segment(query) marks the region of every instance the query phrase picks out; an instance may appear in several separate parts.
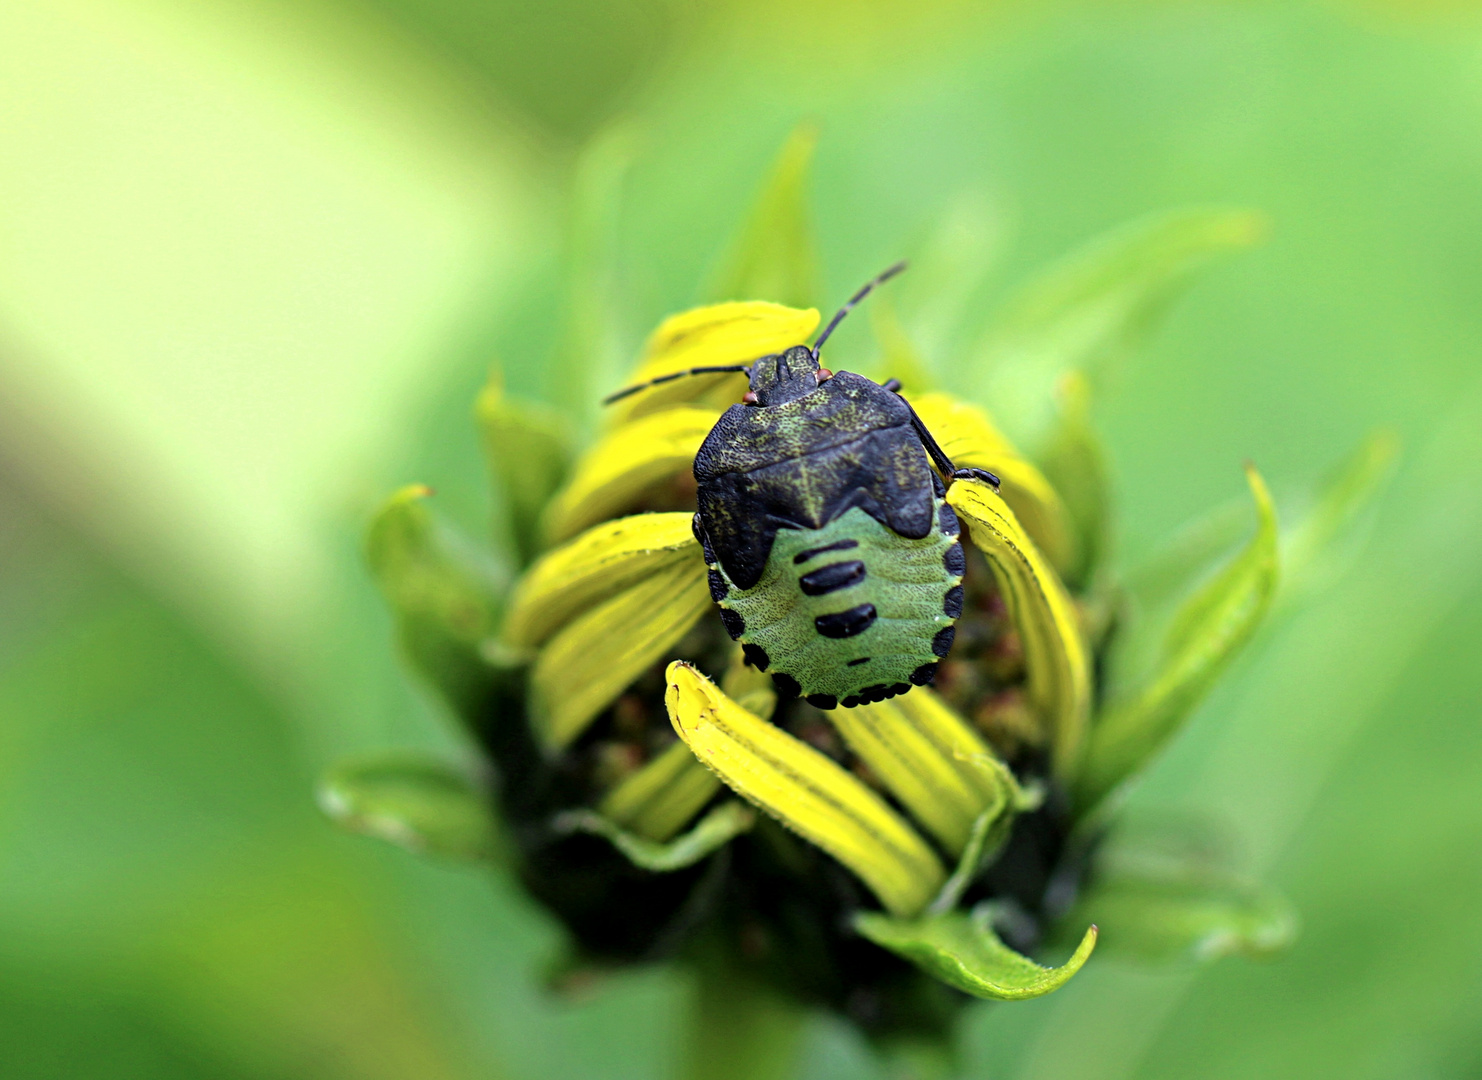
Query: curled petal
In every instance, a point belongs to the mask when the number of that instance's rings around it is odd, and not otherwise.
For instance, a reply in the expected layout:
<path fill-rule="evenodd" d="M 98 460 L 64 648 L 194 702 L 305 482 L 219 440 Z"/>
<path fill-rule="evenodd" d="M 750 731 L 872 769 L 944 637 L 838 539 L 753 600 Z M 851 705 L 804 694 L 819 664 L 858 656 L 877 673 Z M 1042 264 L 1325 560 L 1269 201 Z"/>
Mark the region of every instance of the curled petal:
<path fill-rule="evenodd" d="M 569 620 L 639 581 L 672 566 L 701 558 L 688 513 L 658 513 L 635 515 L 597 525 L 539 559 L 522 578 L 513 593 L 502 630 L 502 641 L 513 650 L 522 651 L 537 648 Z"/>
<path fill-rule="evenodd" d="M 581 457 L 567 486 L 558 493 L 546 510 L 546 533 L 553 542 L 562 541 L 599 522 L 630 511 L 639 497 L 659 484 L 689 474 L 700 445 L 721 414 L 717 410 L 696 405 L 668 409 L 615 428 Z"/>
<path fill-rule="evenodd" d="M 632 385 L 693 367 L 744 364 L 804 342 L 820 322 L 817 309 L 797 309 L 762 301 L 732 301 L 693 309 L 667 318 L 649 339 L 642 362 L 628 381 Z M 719 406 L 739 401 L 747 386 L 743 374 L 722 374 L 683 378 L 644 391 L 612 406 L 612 420 L 618 423 L 678 404 L 704 401 Z"/>
<path fill-rule="evenodd" d="M 956 466 L 983 468 L 1003 479 L 1002 496 L 1035 543 L 1060 573 L 1074 565 L 1077 557 L 1077 540 L 1069 513 L 1056 490 L 1034 465 L 1022 457 L 981 408 L 940 393 L 928 393 L 910 399 L 920 418 Z"/>
<path fill-rule="evenodd" d="M 717 773 L 728 786 L 843 863 L 866 883 L 890 913 L 907 918 L 925 908 L 945 880 L 944 868 L 922 838 L 875 793 L 831 759 L 737 705 L 689 665 L 677 661 L 668 668 L 667 706 L 673 726 L 699 759 Z"/>
<path fill-rule="evenodd" d="M 885 786 L 952 855 L 960 854 L 968 841 L 975 822 L 990 805 L 1008 802 L 996 776 L 977 764 L 979 758 L 991 757 L 991 751 L 979 736 L 929 688 L 921 688 L 894 699 L 829 713 L 831 724 Z"/>
<path fill-rule="evenodd" d="M 548 750 L 564 749 L 646 669 L 670 651 L 711 606 L 704 564 L 697 551 L 694 558 L 682 560 L 642 579 L 588 611 L 556 633 L 542 649 L 530 673 L 531 705 L 536 726 Z"/>
<path fill-rule="evenodd" d="M 956 480 L 949 489 L 947 499 L 967 525 L 973 544 L 987 558 L 1023 644 L 1027 674 L 1027 694 L 1051 733 L 1053 764 L 1062 777 L 1072 774 L 1077 763 L 1088 719 L 1091 693 L 1090 660 L 1072 602 L 1056 574 L 1031 541 L 1005 502 L 987 484 L 973 480 Z"/>

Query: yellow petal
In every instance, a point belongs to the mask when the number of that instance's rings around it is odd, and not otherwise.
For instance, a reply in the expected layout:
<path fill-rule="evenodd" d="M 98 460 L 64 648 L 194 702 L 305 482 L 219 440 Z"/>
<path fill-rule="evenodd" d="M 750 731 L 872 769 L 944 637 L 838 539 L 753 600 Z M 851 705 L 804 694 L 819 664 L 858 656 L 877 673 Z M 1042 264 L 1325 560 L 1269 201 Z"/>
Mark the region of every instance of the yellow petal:
<path fill-rule="evenodd" d="M 612 820 L 651 840 L 664 841 L 673 836 L 695 816 L 721 785 L 719 778 L 697 760 L 684 741 L 677 741 L 624 780 L 605 797 L 599 809 Z M 733 659 L 721 682 L 725 694 L 746 710 L 766 721 L 772 716 L 778 696 L 769 677 L 745 662 L 741 648 L 735 647 Z"/>
<path fill-rule="evenodd" d="M 692 515 L 688 513 L 638 514 L 597 525 L 539 559 L 520 579 L 511 597 L 501 634 L 505 646 L 520 652 L 538 647 L 562 626 L 586 610 L 639 581 L 677 563 L 701 558 L 699 546 L 692 533 Z"/>
<path fill-rule="evenodd" d="M 982 409 L 942 393 L 929 393 L 909 398 L 921 420 L 956 466 L 981 468 L 997 474 L 1003 482 L 1002 495 L 1030 537 L 1061 573 L 1074 565 L 1076 557 L 1076 535 L 1068 512 L 1060 496 L 1038 468 L 1023 458 Z"/>
<path fill-rule="evenodd" d="M 895 699 L 828 713 L 831 722 L 851 748 L 910 813 L 955 856 L 964 849 L 976 820 L 994 802 L 1004 802 L 1004 792 L 975 761 L 992 753 L 977 734 L 931 690 L 922 687 Z"/>
<path fill-rule="evenodd" d="M 805 342 L 820 321 L 817 309 L 797 309 L 762 301 L 732 301 L 693 309 L 664 320 L 648 341 L 642 361 L 628 380 L 628 386 L 692 367 L 743 364 Z M 744 375 L 720 374 L 679 379 L 642 392 L 611 406 L 611 418 L 615 424 L 677 404 L 702 401 L 719 407 L 739 401 L 747 386 Z"/>
<path fill-rule="evenodd" d="M 745 711 L 689 665 L 677 661 L 669 666 L 666 702 L 674 728 L 699 758 L 733 789 L 824 850 L 859 876 L 893 915 L 908 916 L 924 909 L 946 878 L 942 866 L 923 839 L 875 793 L 832 760 L 777 727 Z"/>
<path fill-rule="evenodd" d="M 1058 578 L 1003 500 L 984 482 L 958 479 L 948 490 L 948 501 L 966 524 L 973 543 L 987 558 L 1023 644 L 1027 674 L 1027 697 L 1040 713 L 1051 735 L 1053 761 L 1059 776 L 1070 777 L 1079 758 L 1088 718 L 1091 689 L 1089 659 L 1072 602 Z"/>
<path fill-rule="evenodd" d="M 632 511 L 641 496 L 665 482 L 691 473 L 696 452 L 720 415 L 716 409 L 685 405 L 647 416 L 612 430 L 585 453 L 575 467 L 571 479 L 546 508 L 546 533 L 553 542 L 560 542 L 601 521 Z"/>
<path fill-rule="evenodd" d="M 618 784 L 603 799 L 599 807 L 601 813 L 619 825 L 649 840 L 666 841 L 679 832 L 711 798 L 721 786 L 719 779 L 701 764 L 683 741 L 676 741 Z"/>
<path fill-rule="evenodd" d="M 777 692 L 770 677 L 745 661 L 743 650 L 738 646 L 734 651 L 732 660 L 721 681 L 722 691 L 743 708 L 764 720 L 769 720 L 773 715 L 777 702 Z"/>
<path fill-rule="evenodd" d="M 541 651 L 531 671 L 531 708 L 537 729 L 548 749 L 558 750 L 568 745 L 647 668 L 669 652 L 711 606 L 704 562 L 696 554 L 640 580 L 588 611 L 555 634 Z"/>

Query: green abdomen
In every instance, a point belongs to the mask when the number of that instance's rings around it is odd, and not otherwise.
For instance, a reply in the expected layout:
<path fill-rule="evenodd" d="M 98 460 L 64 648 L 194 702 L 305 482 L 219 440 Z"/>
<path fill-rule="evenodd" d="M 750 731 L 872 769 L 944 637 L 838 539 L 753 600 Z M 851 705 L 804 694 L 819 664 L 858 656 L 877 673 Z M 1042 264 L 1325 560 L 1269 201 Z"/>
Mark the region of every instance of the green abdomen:
<path fill-rule="evenodd" d="M 783 692 L 801 693 L 818 707 L 853 706 L 890 697 L 929 682 L 951 645 L 954 624 L 961 611 L 964 559 L 955 516 L 939 497 L 935 506 L 937 527 L 921 539 L 904 538 L 856 507 L 817 530 L 779 529 L 764 571 L 753 589 L 737 589 L 718 564 L 710 565 L 712 588 L 729 631 L 744 645 L 751 661 L 769 672 Z"/>

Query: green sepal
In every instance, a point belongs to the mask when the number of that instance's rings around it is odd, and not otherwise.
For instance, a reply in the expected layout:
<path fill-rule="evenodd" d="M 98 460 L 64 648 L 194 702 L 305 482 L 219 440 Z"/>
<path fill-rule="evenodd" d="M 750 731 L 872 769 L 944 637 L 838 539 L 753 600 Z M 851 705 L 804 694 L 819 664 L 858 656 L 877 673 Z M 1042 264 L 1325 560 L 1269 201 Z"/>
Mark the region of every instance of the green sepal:
<path fill-rule="evenodd" d="M 416 853 L 473 861 L 494 861 L 502 853 L 489 793 L 466 773 L 435 756 L 411 751 L 395 751 L 357 756 L 337 763 L 322 777 L 317 789 L 317 803 L 325 814 L 344 830 L 381 839 Z"/>
<path fill-rule="evenodd" d="M 474 718 L 499 673 L 485 658 L 480 645 L 499 628 L 501 594 L 508 577 L 502 567 L 430 514 L 425 502 L 432 490 L 415 484 L 396 492 L 371 520 L 366 539 L 367 558 L 377 584 L 393 612 L 400 644 L 416 670 L 444 695 L 452 707 L 466 718 Z"/>
<path fill-rule="evenodd" d="M 916 964 L 921 969 L 953 987 L 980 998 L 1003 1000 L 1021 1000 L 1045 995 L 1064 985 L 1083 965 L 1096 945 L 1097 927 L 1091 926 L 1070 958 L 1060 967 L 1046 968 L 1012 950 L 999 939 L 983 915 L 957 911 L 911 919 L 897 919 L 875 911 L 856 914 L 852 924 L 866 938 Z"/>
<path fill-rule="evenodd" d="M 810 125 L 803 125 L 794 130 L 786 141 L 720 268 L 705 291 L 709 301 L 764 300 L 795 307 L 811 307 L 818 294 L 818 260 L 811 216 L 808 207 L 808 185 L 818 132 Z"/>
<path fill-rule="evenodd" d="M 711 854 L 736 836 L 749 830 L 755 822 L 755 812 L 749 805 L 733 800 L 724 803 L 708 813 L 691 829 L 669 842 L 656 842 L 624 829 L 601 814 L 587 809 L 570 810 L 558 815 L 554 824 L 558 831 L 587 833 L 605 838 L 638 867 L 655 872 L 670 872 L 692 865 Z"/>
<path fill-rule="evenodd" d="M 1045 443 L 1037 458 L 1041 469 L 1063 501 L 1076 536 L 1075 559 L 1062 573 L 1067 585 L 1076 590 L 1091 584 L 1107 552 L 1110 524 L 1110 484 L 1106 453 L 1090 419 L 1090 386 L 1083 373 L 1070 372 L 1059 385 L 1058 411 Z"/>
<path fill-rule="evenodd" d="M 1264 618 L 1276 588 L 1278 577 L 1278 532 L 1275 508 L 1261 476 L 1248 465 L 1247 475 L 1257 512 L 1257 527 L 1249 543 L 1224 569 L 1191 596 L 1177 612 L 1165 638 L 1161 661 L 1137 689 L 1112 702 L 1093 725 L 1077 788 L 1077 800 L 1082 811 L 1089 811 L 1124 781 L 1140 770 L 1166 743 L 1199 704 Z"/>
<path fill-rule="evenodd" d="M 512 398 L 505 393 L 502 376 L 496 370 L 477 399 L 475 411 L 487 464 L 497 484 L 520 565 L 527 565 L 541 549 L 540 513 L 564 481 L 570 464 L 569 443 L 562 420 L 554 411 L 533 402 Z"/>
<path fill-rule="evenodd" d="M 1015 434 L 1022 437 L 1042 430 L 1049 417 L 1047 408 L 1058 380 L 1070 370 L 1084 370 L 1092 379 L 1142 341 L 1196 271 L 1221 252 L 1252 245 L 1266 234 L 1265 218 L 1248 210 L 1217 208 L 1185 208 L 1135 221 L 1100 237 L 1039 275 L 1005 305 L 963 370 L 982 373 L 975 397 L 994 402 L 997 415 L 1018 425 Z"/>

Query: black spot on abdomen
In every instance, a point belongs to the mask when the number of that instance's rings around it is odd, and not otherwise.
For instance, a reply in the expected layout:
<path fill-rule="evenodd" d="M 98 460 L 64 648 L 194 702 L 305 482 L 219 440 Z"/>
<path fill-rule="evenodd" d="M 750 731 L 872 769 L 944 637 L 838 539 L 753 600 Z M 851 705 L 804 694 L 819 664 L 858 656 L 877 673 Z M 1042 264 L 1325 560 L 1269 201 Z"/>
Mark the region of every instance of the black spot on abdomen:
<path fill-rule="evenodd" d="M 828 638 L 841 639 L 855 636 L 865 631 L 876 621 L 877 611 L 873 604 L 865 603 L 845 611 L 819 616 L 814 619 L 814 626 L 820 634 Z"/>
<path fill-rule="evenodd" d="M 806 701 L 811 705 L 822 710 L 831 710 L 837 708 L 838 704 L 837 698 L 833 695 L 820 693 L 807 695 Z"/>
<path fill-rule="evenodd" d="M 707 578 L 710 594 L 713 601 L 718 602 L 725 598 L 729 591 L 728 587 L 720 573 L 713 569 L 707 571 Z"/>
<path fill-rule="evenodd" d="M 752 643 L 747 643 L 742 646 L 743 653 L 745 660 L 758 670 L 765 672 L 770 663 L 770 656 L 763 647 Z"/>
<path fill-rule="evenodd" d="M 785 673 L 775 672 L 770 674 L 775 688 L 783 699 L 790 699 L 797 698 L 801 692 L 801 686 L 793 677 Z"/>
<path fill-rule="evenodd" d="M 938 512 L 938 523 L 940 531 L 947 536 L 957 536 L 960 531 L 959 521 L 952 507 L 943 502 Z"/>
<path fill-rule="evenodd" d="M 932 643 L 932 652 L 939 657 L 945 657 L 949 652 L 955 638 L 955 626 L 948 626 L 937 632 Z"/>
<path fill-rule="evenodd" d="M 858 541 L 851 539 L 844 539 L 831 544 L 801 551 L 792 558 L 795 565 L 800 565 L 818 555 L 832 551 L 852 549 L 858 547 Z"/>
<path fill-rule="evenodd" d="M 734 611 L 726 609 L 720 609 L 720 616 L 726 630 L 733 640 L 741 637 L 745 632 L 745 620 L 741 615 Z"/>
<path fill-rule="evenodd" d="M 966 566 L 965 553 L 961 542 L 953 544 L 944 554 L 943 559 L 944 567 L 948 574 L 955 577 L 964 577 Z"/>
<path fill-rule="evenodd" d="M 931 684 L 935 677 L 939 664 L 935 662 L 919 665 L 910 677 L 910 681 L 917 686 L 923 686 Z"/>
<path fill-rule="evenodd" d="M 946 616 L 955 619 L 961 615 L 964 601 L 964 591 L 963 586 L 959 584 L 948 590 L 944 597 L 943 606 L 943 611 Z"/>
<path fill-rule="evenodd" d="M 858 560 L 831 564 L 820 568 L 802 576 L 799 580 L 799 588 L 806 596 L 819 596 L 855 585 L 866 577 L 866 568 L 864 563 Z"/>

